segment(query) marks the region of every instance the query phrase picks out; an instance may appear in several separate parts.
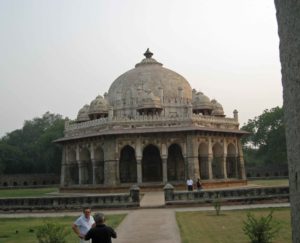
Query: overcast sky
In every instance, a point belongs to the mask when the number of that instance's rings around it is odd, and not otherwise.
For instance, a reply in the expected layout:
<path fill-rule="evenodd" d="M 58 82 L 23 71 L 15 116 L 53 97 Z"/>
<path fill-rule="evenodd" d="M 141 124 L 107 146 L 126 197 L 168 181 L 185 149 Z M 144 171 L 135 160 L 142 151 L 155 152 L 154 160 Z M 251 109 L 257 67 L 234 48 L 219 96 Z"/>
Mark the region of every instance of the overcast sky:
<path fill-rule="evenodd" d="M 110 85 L 118 76 L 132 68 L 143 59 L 143 54 L 148 46 L 154 54 L 153 58 L 185 77 L 193 88 L 204 93 L 211 99 L 215 98 L 222 104 L 227 117 L 231 117 L 234 109 L 239 110 L 240 125 L 261 114 L 263 110 L 282 105 L 282 92 L 279 55 L 279 42 L 274 4 L 273 0 L 124 0 L 100 0 L 96 1 L 86 0 L 0 0 L 0 137 L 13 130 L 21 128 L 24 121 L 41 115 L 48 111 L 75 119 L 78 111 L 84 104 L 88 104 L 98 95 L 108 91 Z"/>

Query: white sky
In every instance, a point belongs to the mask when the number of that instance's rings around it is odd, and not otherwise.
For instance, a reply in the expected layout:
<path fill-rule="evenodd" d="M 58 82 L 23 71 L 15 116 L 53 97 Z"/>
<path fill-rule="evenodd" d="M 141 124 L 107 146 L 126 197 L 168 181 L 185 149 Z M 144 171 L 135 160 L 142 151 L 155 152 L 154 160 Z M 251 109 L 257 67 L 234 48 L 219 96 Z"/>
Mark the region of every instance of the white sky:
<path fill-rule="evenodd" d="M 0 0 L 0 137 L 11 131 L 22 127 L 24 121 L 41 115 L 48 111 L 61 114 L 72 119 L 76 118 L 78 110 L 85 104 L 89 104 L 97 95 L 108 91 L 110 84 L 120 75 L 130 69 L 143 58 L 143 54 L 148 47 L 154 53 L 153 57 L 167 68 L 174 70 L 186 78 L 194 89 L 204 92 L 210 99 L 215 98 L 222 104 L 227 117 L 231 117 L 234 109 L 238 109 L 241 126 L 249 119 L 261 114 L 263 110 L 282 105 L 282 92 L 279 55 L 279 42 L 274 4 L 273 0 L 116 0 L 100 0 L 96 1 L 86 0 Z"/>

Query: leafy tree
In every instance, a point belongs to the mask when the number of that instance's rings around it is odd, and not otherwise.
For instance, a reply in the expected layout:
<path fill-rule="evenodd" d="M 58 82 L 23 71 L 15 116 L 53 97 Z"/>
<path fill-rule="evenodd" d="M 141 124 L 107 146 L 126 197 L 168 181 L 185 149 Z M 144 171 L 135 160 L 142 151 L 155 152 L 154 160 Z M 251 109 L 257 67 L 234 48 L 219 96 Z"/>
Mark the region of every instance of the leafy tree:
<path fill-rule="evenodd" d="M 249 135 L 244 137 L 242 141 L 244 146 L 245 154 L 245 158 L 248 162 L 252 163 L 256 163 L 259 161 L 265 164 L 283 164 L 287 162 L 287 157 L 286 144 L 285 133 L 283 109 L 279 107 L 276 107 L 269 110 L 267 109 L 259 116 L 249 120 L 241 129 L 251 132 Z"/>
<path fill-rule="evenodd" d="M 15 173 L 59 173 L 60 169 L 61 155 L 61 147 L 58 145 L 53 143 L 52 141 L 63 136 L 64 124 L 64 120 L 61 115 L 53 114 L 46 112 L 40 119 L 39 117 L 29 121 L 25 121 L 22 129 L 19 129 L 9 133 L 0 140 L 0 173 L 12 174 Z"/>

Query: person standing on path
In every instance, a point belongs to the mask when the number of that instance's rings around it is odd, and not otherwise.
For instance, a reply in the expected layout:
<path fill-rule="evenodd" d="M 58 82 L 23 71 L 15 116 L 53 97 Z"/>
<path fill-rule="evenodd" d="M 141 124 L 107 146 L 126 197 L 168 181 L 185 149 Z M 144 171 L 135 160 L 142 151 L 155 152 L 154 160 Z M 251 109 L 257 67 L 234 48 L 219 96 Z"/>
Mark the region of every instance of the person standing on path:
<path fill-rule="evenodd" d="M 79 243 L 88 243 L 91 241 L 89 240 L 86 241 L 84 238 L 87 232 L 94 226 L 95 226 L 95 222 L 93 216 L 91 216 L 91 208 L 87 207 L 86 207 L 84 208 L 83 209 L 83 215 L 82 215 L 73 223 L 72 228 L 75 233 L 80 239 Z"/>
<path fill-rule="evenodd" d="M 187 183 L 186 181 L 187 185 L 188 191 L 193 191 L 193 180 L 190 178 L 188 178 Z"/>
<path fill-rule="evenodd" d="M 112 243 L 111 238 L 117 238 L 117 234 L 116 233 L 111 227 L 107 226 L 104 224 L 105 220 L 104 214 L 100 213 L 94 216 L 96 226 L 90 229 L 85 236 L 85 240 L 89 240 L 92 239 L 92 243 Z"/>

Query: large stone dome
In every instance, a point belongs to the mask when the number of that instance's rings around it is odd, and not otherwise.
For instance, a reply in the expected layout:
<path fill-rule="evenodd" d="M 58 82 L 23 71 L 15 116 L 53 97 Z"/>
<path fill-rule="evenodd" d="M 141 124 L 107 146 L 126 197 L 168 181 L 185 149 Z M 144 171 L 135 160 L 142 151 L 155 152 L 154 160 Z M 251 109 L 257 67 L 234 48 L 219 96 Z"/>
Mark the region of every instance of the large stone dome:
<path fill-rule="evenodd" d="M 117 78 L 112 84 L 109 89 L 108 94 L 108 100 L 111 105 L 115 105 L 118 101 L 124 104 L 130 102 L 130 100 L 138 98 L 143 91 L 151 92 L 154 96 L 161 98 L 164 97 L 164 99 L 175 99 L 182 98 L 191 101 L 192 97 L 192 90 L 187 80 L 183 77 L 177 73 L 173 71 L 163 67 L 161 63 L 152 58 L 152 54 L 148 49 L 145 54 L 145 58 L 132 69 L 126 72 Z"/>

